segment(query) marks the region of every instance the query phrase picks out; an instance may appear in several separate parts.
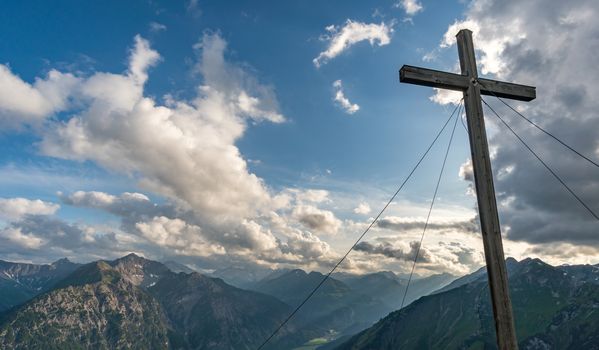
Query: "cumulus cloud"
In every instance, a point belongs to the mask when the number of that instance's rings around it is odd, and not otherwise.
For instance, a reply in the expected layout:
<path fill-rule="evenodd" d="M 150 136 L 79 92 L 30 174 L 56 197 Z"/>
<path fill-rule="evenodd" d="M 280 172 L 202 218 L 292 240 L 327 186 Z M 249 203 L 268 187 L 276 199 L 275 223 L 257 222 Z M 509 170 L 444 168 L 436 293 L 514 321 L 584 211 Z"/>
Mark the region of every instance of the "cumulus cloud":
<path fill-rule="evenodd" d="M 437 247 L 430 248 L 438 255 L 439 260 L 443 262 L 442 264 L 450 268 L 454 274 L 460 275 L 471 272 L 477 268 L 485 264 L 484 254 L 481 250 L 458 241 L 446 242 L 440 241 Z"/>
<path fill-rule="evenodd" d="M 311 232 L 305 232 L 299 227 L 308 227 L 319 232 L 337 232 L 341 222 L 329 211 L 319 209 L 316 204 L 328 202 L 328 191 L 303 189 L 273 193 L 260 178 L 250 172 L 236 144 L 250 123 L 268 122 L 280 123 L 286 120 L 279 111 L 274 89 L 262 83 L 244 68 L 225 59 L 227 44 L 217 33 L 206 33 L 194 48 L 199 58 L 193 72 L 202 80 L 195 97 L 188 101 L 165 95 L 163 104 L 144 94 L 144 86 L 149 78 L 149 70 L 162 59 L 146 40 L 137 35 L 130 51 L 127 70 L 120 74 L 97 72 L 85 77 L 73 77 L 77 84 L 77 91 L 59 90 L 65 101 L 75 100 L 77 107 L 71 110 L 66 102 L 59 106 L 67 118 L 48 120 L 47 127 L 41 130 L 40 150 L 45 155 L 75 161 L 91 161 L 102 167 L 136 178 L 142 188 L 166 199 L 162 204 L 153 203 L 146 195 L 139 193 L 110 194 L 97 191 L 81 191 L 58 195 L 64 204 L 101 210 L 118 217 L 122 225 L 114 231 L 76 225 L 48 217 L 45 229 L 39 216 L 23 216 L 19 213 L 41 214 L 42 210 L 31 203 L 24 209 L 14 210 L 16 201 L 4 203 L 14 209 L 3 210 L 11 221 L 3 230 L 3 238 L 21 241 L 21 246 L 37 247 L 41 251 L 53 244 L 55 248 L 75 254 L 76 242 L 88 242 L 88 247 L 97 246 L 97 252 L 105 251 L 98 243 L 110 240 L 111 244 L 132 250 L 150 252 L 149 256 L 174 255 L 205 257 L 215 264 L 219 256 L 226 256 L 230 263 L 236 260 L 263 263 L 291 262 L 307 264 L 332 254 L 327 243 Z M 40 119 L 47 118 L 59 107 L 37 109 L 35 116 Z M 0 100 L 0 109 L 16 112 L 7 101 Z M 295 202 L 297 218 L 292 215 L 291 201 Z M 62 241 L 55 238 L 61 235 L 72 239 Z M 51 232 L 52 228 L 65 234 L 57 235 Z M 57 206 L 46 210 L 52 214 Z M 38 88 L 34 83 L 28 90 Z"/>
<path fill-rule="evenodd" d="M 225 254 L 225 249 L 220 245 L 209 242 L 203 238 L 203 235 L 199 226 L 189 224 L 179 218 L 171 219 L 164 216 L 157 216 L 146 222 L 139 222 L 135 224 L 136 229 L 140 232 L 142 236 L 152 243 L 164 247 L 172 249 L 175 254 L 182 255 L 187 255 L 204 257 L 216 254 Z"/>
<path fill-rule="evenodd" d="M 89 257 L 113 257 L 123 253 L 114 233 L 97 231 L 91 227 L 71 224 L 51 216 L 43 215 L 29 215 L 0 229 L 0 254 L 19 254 L 26 257 L 35 257 L 39 259 L 39 253 L 47 257 L 58 258 L 67 255 L 71 256 L 76 255 Z"/>
<path fill-rule="evenodd" d="M 412 16 L 423 10 L 423 7 L 421 3 L 417 0 L 402 0 L 394 5 L 396 7 L 401 7 L 405 11 L 407 15 Z"/>
<path fill-rule="evenodd" d="M 312 60 L 316 67 L 320 67 L 323 64 L 334 58 L 355 44 L 362 41 L 368 41 L 373 47 L 374 45 L 383 46 L 389 44 L 391 39 L 391 35 L 393 31 L 392 27 L 384 23 L 377 24 L 373 23 L 368 24 L 354 21 L 348 19 L 343 27 L 332 25 L 326 27 L 328 34 L 321 37 L 321 40 L 329 42 L 328 48 Z"/>
<path fill-rule="evenodd" d="M 140 193 L 135 193 L 125 192 L 118 196 L 98 191 L 77 191 L 68 195 L 59 193 L 60 199 L 66 204 L 76 206 L 101 209 L 113 214 L 121 216 L 126 215 L 139 215 L 152 216 L 169 211 L 174 211 L 170 205 L 165 205 L 159 206 L 151 202 L 149 198 L 145 195 Z"/>
<path fill-rule="evenodd" d="M 377 226 L 384 229 L 394 230 L 399 232 L 417 229 L 423 229 L 425 224 L 425 220 L 419 219 L 406 218 L 391 216 L 387 216 L 377 221 Z M 475 217 L 469 220 L 444 221 L 436 222 L 429 222 L 426 229 L 433 230 L 438 230 L 442 231 L 453 230 L 468 233 L 476 233 L 480 232 L 478 217 Z"/>
<path fill-rule="evenodd" d="M 250 219 L 241 219 L 235 223 L 229 222 L 225 225 L 218 225 L 204 220 L 200 220 L 191 212 L 179 209 L 168 203 L 158 204 L 151 202 L 145 195 L 138 193 L 125 193 L 117 195 L 94 191 L 87 192 L 78 191 L 68 195 L 59 194 L 64 204 L 98 209 L 115 215 L 121 219 L 121 232 L 119 246 L 130 251 L 143 251 L 149 256 L 175 256 L 185 259 L 193 259 L 193 263 L 205 266 L 220 266 L 237 262 L 267 264 L 280 263 L 306 265 L 329 260 L 332 256 L 329 245 L 314 234 L 293 226 L 297 220 L 286 213 L 280 215 L 273 211 L 267 215 Z M 300 203 L 309 202 L 315 204 L 325 200 L 329 192 L 318 190 L 293 190 L 287 191 L 294 196 L 285 203 Z M 316 228 L 326 230 L 331 229 L 330 213 L 325 211 L 324 223 L 319 223 L 314 217 L 310 223 L 320 225 Z M 317 212 L 310 212 L 305 214 L 316 214 L 321 212 L 318 208 L 311 206 Z M 338 224 L 333 216 L 333 224 Z"/>
<path fill-rule="evenodd" d="M 356 244 L 355 250 L 364 253 L 382 255 L 386 257 L 404 261 L 413 261 L 417 253 L 419 245 L 419 241 L 412 241 L 409 245 L 409 249 L 405 249 L 400 247 L 396 247 L 389 242 L 383 241 L 374 244 L 369 242 L 364 241 Z M 427 249 L 421 248 L 418 254 L 418 261 L 425 263 L 431 262 L 431 256 Z"/>
<path fill-rule="evenodd" d="M 36 78 L 33 83 L 29 83 L 23 80 L 12 72 L 9 66 L 0 64 L 0 125 L 6 127 L 18 127 L 25 125 L 39 124 L 48 116 L 65 109 L 69 106 L 69 97 L 73 92 L 79 82 L 78 78 L 69 73 L 64 73 L 54 70 L 50 70 L 45 78 Z"/>
<path fill-rule="evenodd" d="M 296 206 L 293 210 L 292 216 L 309 229 L 312 230 L 328 233 L 337 233 L 341 225 L 341 221 L 329 210 L 323 210 L 311 205 L 303 205 L 301 204 Z"/>
<path fill-rule="evenodd" d="M 11 246 L 15 245 L 19 248 L 32 249 L 36 250 L 40 248 L 44 242 L 44 240 L 34 234 L 28 233 L 23 232 L 22 228 L 15 226 L 7 227 L 0 229 L 0 240 L 4 240 L 10 244 L 5 244 L 5 246 Z"/>
<path fill-rule="evenodd" d="M 145 194 L 125 192 L 118 196 L 98 191 L 77 191 L 70 194 L 65 194 L 59 193 L 59 197 L 64 204 L 68 205 L 98 209 L 114 215 L 121 219 L 121 228 L 127 232 L 134 232 L 137 223 L 149 220 L 155 217 L 164 217 L 175 218 L 186 215 L 187 213 L 182 212 L 170 203 L 158 204 L 153 203 Z"/>
<path fill-rule="evenodd" d="M 147 79 L 147 70 L 158 61 L 159 55 L 149 47 L 149 42 L 137 37 L 130 58 L 129 71 L 123 75 L 97 73 L 83 83 L 83 90 L 90 102 L 89 107 L 64 123 L 57 125 L 44 136 L 41 147 L 45 154 L 56 157 L 77 160 L 92 160 L 107 168 L 122 172 L 140 174 L 140 184 L 145 188 L 163 195 L 191 208 L 201 216 L 222 218 L 245 217 L 270 204 L 271 198 L 261 179 L 248 171 L 246 162 L 241 156 L 234 142 L 243 134 L 248 119 L 279 122 L 284 119 L 276 110 L 274 96 L 271 89 L 260 85 L 240 68 L 225 62 L 224 57 L 226 42 L 216 34 L 205 34 L 198 47 L 201 60 L 197 67 L 204 79 L 204 84 L 199 89 L 199 95 L 190 103 L 169 98 L 166 106 L 158 105 L 153 99 L 143 96 L 143 85 Z"/>
<path fill-rule="evenodd" d="M 366 215 L 370 213 L 371 212 L 371 208 L 369 204 L 364 202 L 362 203 L 361 203 L 355 208 L 354 208 L 353 212 L 357 214 L 361 214 Z"/>
<path fill-rule="evenodd" d="M 38 199 L 34 200 L 23 198 L 0 198 L 0 218 L 7 220 L 16 221 L 27 215 L 52 215 L 61 207 L 57 204 L 44 201 Z"/>
<path fill-rule="evenodd" d="M 294 196 L 295 200 L 299 202 L 304 202 L 321 203 L 330 201 L 329 195 L 329 191 L 325 190 L 309 189 L 287 189 L 286 193 L 287 192 Z"/>
<path fill-rule="evenodd" d="M 342 81 L 337 79 L 333 84 L 335 91 L 334 100 L 337 105 L 341 108 L 348 114 L 353 114 L 359 110 L 360 106 L 356 104 L 350 102 L 348 98 L 345 95 L 343 90 Z"/>
<path fill-rule="evenodd" d="M 448 273 L 459 276 L 469 273 L 484 265 L 484 255 L 482 251 L 482 247 L 474 246 L 454 240 L 450 241 L 424 242 L 418 254 L 418 260 L 415 269 L 415 273 L 427 275 L 442 273 Z M 410 272 L 420 242 L 415 240 L 407 244 L 401 243 L 401 239 L 395 239 L 396 243 L 392 243 L 392 237 L 377 237 L 369 242 L 360 242 L 356 247 L 357 255 L 350 261 L 354 268 L 379 269 L 392 268 L 397 270 L 399 265 L 401 270 Z M 372 254 L 383 258 L 381 259 L 373 259 Z"/>
<path fill-rule="evenodd" d="M 33 200 L 22 198 L 10 198 L 8 199 L 0 199 L 0 217 L 6 221 L 0 229 L 0 254 L 17 256 L 29 259 L 51 258 L 55 259 L 67 255 L 72 256 L 76 255 L 102 257 L 112 257 L 117 252 L 122 252 L 115 248 L 117 244 L 116 235 L 111 232 L 99 232 L 90 226 L 68 223 L 54 216 L 61 205 L 37 199 Z"/>
<path fill-rule="evenodd" d="M 599 144 L 595 132 L 599 127 L 599 103 L 595 97 L 599 92 L 596 82 L 599 77 L 595 60 L 599 53 L 599 46 L 587 44 L 596 41 L 599 24 L 595 19 L 599 14 L 599 2 L 584 0 L 567 2 L 538 0 L 524 3 L 516 1 L 474 1 L 468 8 L 463 19 L 449 26 L 441 45 L 448 48 L 455 43 L 455 35 L 460 28 L 472 29 L 482 74 L 491 74 L 502 80 L 537 86 L 537 100 L 518 106 L 519 110 L 584 154 L 595 155 Z M 501 132 L 490 136 L 489 143 L 494 147 L 493 162 L 497 198 L 500 204 L 500 215 L 504 231 L 508 239 L 537 245 L 541 250 L 552 242 L 596 249 L 599 245 L 596 235 L 597 223 L 512 136 Z M 515 118 L 512 112 L 498 103 L 495 108 L 517 131 L 582 198 L 594 210 L 599 210 L 599 183 L 596 169 L 573 155 L 549 138 Z M 551 249 L 545 249 L 547 256 L 556 254 Z M 495 120 L 486 112 L 491 125 Z M 473 180 L 468 174 L 465 179 Z M 487 98 L 493 104 L 493 98 Z M 517 102 L 507 101 L 513 105 Z"/>
<path fill-rule="evenodd" d="M 469 181 L 473 182 L 474 180 L 473 167 L 471 159 L 470 158 L 460 166 L 458 175 L 461 179 L 465 181 Z"/>
<path fill-rule="evenodd" d="M 451 90 L 433 88 L 435 94 L 430 97 L 430 100 L 438 104 L 443 105 L 447 105 L 451 104 L 454 105 L 458 105 L 461 101 L 463 97 L 463 93 L 459 91 L 455 91 Z"/>
<path fill-rule="evenodd" d="M 468 183 L 467 194 L 472 196 L 476 196 L 476 191 L 474 183 L 474 179 L 473 166 L 470 157 L 467 161 L 460 165 L 459 172 L 458 174 L 460 178 Z"/>

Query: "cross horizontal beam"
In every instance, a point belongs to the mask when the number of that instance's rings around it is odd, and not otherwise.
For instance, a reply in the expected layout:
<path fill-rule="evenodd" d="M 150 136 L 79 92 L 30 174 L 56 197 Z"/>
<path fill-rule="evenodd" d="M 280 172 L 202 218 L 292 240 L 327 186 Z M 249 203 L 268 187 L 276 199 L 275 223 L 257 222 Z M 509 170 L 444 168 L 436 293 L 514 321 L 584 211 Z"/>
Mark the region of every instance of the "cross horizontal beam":
<path fill-rule="evenodd" d="M 400 76 L 400 82 L 452 90 L 461 91 L 468 89 L 471 78 L 464 75 L 423 68 L 407 65 L 403 65 L 399 72 Z M 531 86 L 510 83 L 494 80 L 482 78 L 477 78 L 480 85 L 480 93 L 484 95 L 489 95 L 523 101 L 530 101 L 536 98 L 536 88 Z"/>

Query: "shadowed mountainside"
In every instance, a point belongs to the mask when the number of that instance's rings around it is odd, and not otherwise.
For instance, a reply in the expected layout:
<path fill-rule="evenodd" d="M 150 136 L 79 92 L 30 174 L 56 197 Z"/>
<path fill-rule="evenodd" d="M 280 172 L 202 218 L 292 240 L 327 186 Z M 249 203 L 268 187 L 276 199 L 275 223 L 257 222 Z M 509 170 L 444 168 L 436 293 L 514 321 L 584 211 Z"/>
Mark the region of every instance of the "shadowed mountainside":
<path fill-rule="evenodd" d="M 516 323 L 516 329 L 521 349 L 599 349 L 599 267 L 590 265 L 553 267 L 537 259 L 526 259 L 520 262 L 509 261 L 510 289 Z M 366 330 L 334 348 L 339 350 L 378 349 L 453 349 L 496 348 L 492 312 L 485 271 L 474 273 L 454 284 L 454 288 L 421 298 L 402 310 L 396 311 Z"/>
<path fill-rule="evenodd" d="M 0 260 L 0 312 L 7 310 L 12 307 L 19 305 L 44 292 L 51 289 L 55 284 L 81 265 L 70 262 L 66 257 L 50 264 L 39 265 L 38 264 L 14 263 Z"/>

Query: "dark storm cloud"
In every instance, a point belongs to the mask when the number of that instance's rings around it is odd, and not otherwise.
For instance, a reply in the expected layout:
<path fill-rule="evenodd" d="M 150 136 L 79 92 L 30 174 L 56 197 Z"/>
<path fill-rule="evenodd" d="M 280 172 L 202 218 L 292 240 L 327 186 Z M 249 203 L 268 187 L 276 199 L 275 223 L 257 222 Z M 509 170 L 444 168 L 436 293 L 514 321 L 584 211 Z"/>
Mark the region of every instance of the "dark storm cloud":
<path fill-rule="evenodd" d="M 596 59 L 599 55 L 599 22 L 595 21 L 599 14 L 599 2 L 586 0 L 564 2 L 535 0 L 525 2 L 513 1 L 475 1 L 467 11 L 466 20 L 476 23 L 475 46 L 480 49 L 479 64 L 503 80 L 537 86 L 537 100 L 521 104 L 522 113 L 595 161 L 599 161 L 599 101 L 596 97 L 599 93 L 599 71 L 596 67 Z M 579 245 L 599 247 L 599 224 L 521 144 L 501 125 L 490 111 L 486 109 L 485 114 L 490 126 L 495 125 L 498 131 L 489 140 L 495 155 L 492 163 L 496 181 L 496 190 L 501 221 L 510 239 L 532 243 L 564 242 Z M 529 125 L 491 96 L 485 98 L 546 162 L 595 212 L 599 214 L 599 170 Z M 503 47 L 503 52 L 498 56 L 493 56 L 493 51 Z M 519 105 L 514 101 L 506 100 L 513 106 Z"/>

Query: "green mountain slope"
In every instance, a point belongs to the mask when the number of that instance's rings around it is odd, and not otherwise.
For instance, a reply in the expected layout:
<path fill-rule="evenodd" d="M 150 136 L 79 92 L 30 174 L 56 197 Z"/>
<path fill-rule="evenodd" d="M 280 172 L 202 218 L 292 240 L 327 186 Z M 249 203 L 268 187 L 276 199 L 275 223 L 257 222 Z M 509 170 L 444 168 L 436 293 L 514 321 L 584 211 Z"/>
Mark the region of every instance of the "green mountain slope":
<path fill-rule="evenodd" d="M 537 259 L 526 259 L 510 268 L 510 289 L 516 321 L 516 329 L 522 349 L 594 349 L 599 348 L 596 335 L 599 331 L 599 301 L 597 297 L 599 286 L 592 280 L 597 276 L 593 266 L 587 266 L 587 272 L 576 275 L 568 272 L 563 268 L 550 266 Z M 496 347 L 491 305 L 485 275 L 483 274 L 456 288 L 421 298 L 402 310 L 393 313 L 370 328 L 362 332 L 336 348 L 337 350 L 354 349 L 491 349 Z M 579 275 L 587 275 L 583 279 Z"/>

